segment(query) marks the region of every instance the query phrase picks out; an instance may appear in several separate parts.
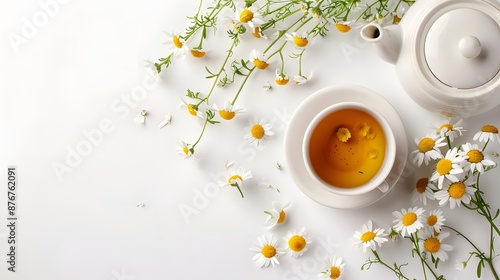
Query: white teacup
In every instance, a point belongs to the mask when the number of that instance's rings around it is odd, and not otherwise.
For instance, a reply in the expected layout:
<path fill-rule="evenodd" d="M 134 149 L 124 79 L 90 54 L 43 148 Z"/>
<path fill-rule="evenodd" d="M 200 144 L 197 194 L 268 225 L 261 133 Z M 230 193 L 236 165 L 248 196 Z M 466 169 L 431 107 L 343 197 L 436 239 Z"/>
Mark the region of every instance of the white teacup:
<path fill-rule="evenodd" d="M 395 162 L 396 150 L 395 137 L 389 124 L 379 112 L 360 103 L 350 102 L 343 102 L 331 106 L 318 113 L 306 129 L 302 149 L 304 162 L 311 177 L 322 187 L 336 194 L 343 195 L 360 195 L 371 191 L 377 188 L 382 192 L 386 192 L 390 188 L 386 180 Z"/>

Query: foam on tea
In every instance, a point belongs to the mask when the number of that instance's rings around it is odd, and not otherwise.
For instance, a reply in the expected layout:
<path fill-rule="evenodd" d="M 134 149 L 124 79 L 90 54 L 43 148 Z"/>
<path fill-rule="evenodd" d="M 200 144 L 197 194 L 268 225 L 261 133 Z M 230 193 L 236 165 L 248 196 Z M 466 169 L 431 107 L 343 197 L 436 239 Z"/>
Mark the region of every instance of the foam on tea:
<path fill-rule="evenodd" d="M 368 182 L 376 175 L 384 160 L 386 145 L 386 140 L 381 126 L 371 115 L 363 111 L 355 109 L 342 109 L 332 113 L 320 121 L 312 133 L 310 140 L 309 153 L 311 163 L 314 170 L 319 177 L 328 184 L 338 187 L 345 188 L 350 188 L 359 186 Z"/>

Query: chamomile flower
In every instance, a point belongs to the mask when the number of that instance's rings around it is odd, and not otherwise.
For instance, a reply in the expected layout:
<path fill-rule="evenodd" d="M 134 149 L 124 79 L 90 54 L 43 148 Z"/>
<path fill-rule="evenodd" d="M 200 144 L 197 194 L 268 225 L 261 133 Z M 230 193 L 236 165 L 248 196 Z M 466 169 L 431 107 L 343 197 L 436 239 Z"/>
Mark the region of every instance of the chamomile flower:
<path fill-rule="evenodd" d="M 438 210 L 432 210 L 427 217 L 426 221 L 426 225 L 430 228 L 435 232 L 437 233 L 441 232 L 441 228 L 444 224 L 445 219 L 441 210 L 437 209 Z"/>
<path fill-rule="evenodd" d="M 464 162 L 464 171 L 469 171 L 469 169 L 472 173 L 476 172 L 482 173 L 485 171 L 485 167 L 495 166 L 497 164 L 485 156 L 484 154 L 477 144 L 467 143 L 461 146 L 462 150 L 462 154 L 466 159 Z"/>
<path fill-rule="evenodd" d="M 461 261 L 461 262 L 457 260 L 456 259 L 455 268 L 455 269 L 460 270 L 464 270 L 466 268 L 467 264 L 467 262 L 465 261 Z"/>
<path fill-rule="evenodd" d="M 177 32 L 164 32 L 167 36 L 167 40 L 165 43 L 169 49 L 173 51 L 174 55 L 174 57 L 184 56 L 188 53 L 189 49 L 181 35 Z"/>
<path fill-rule="evenodd" d="M 427 199 L 434 200 L 434 194 L 433 189 L 434 191 L 435 187 L 432 182 L 431 183 L 427 177 L 421 177 L 417 182 L 415 188 L 413 192 L 413 204 L 415 204 L 418 200 L 422 202 L 424 206 L 427 202 Z"/>
<path fill-rule="evenodd" d="M 261 54 L 258 50 L 254 49 L 250 52 L 249 59 L 254 65 L 257 69 L 264 70 L 269 66 L 269 63 L 267 57 L 263 53 Z"/>
<path fill-rule="evenodd" d="M 244 185 L 245 181 L 249 179 L 253 178 L 251 171 L 246 171 L 244 168 L 240 167 L 235 170 L 233 170 L 229 171 L 226 175 L 226 179 L 224 181 L 220 181 L 218 182 L 220 186 L 225 187 L 227 186 L 232 187 L 236 187 L 240 193 L 240 194 L 242 198 L 244 197 L 243 193 L 241 189 Z"/>
<path fill-rule="evenodd" d="M 308 12 L 312 15 L 314 19 L 319 20 L 323 19 L 322 14 L 323 16 L 323 13 L 320 7 L 313 7 L 309 9 Z"/>
<path fill-rule="evenodd" d="M 457 181 L 455 182 L 445 182 L 443 189 L 435 193 L 434 195 L 437 200 L 439 200 L 439 205 L 442 206 L 449 202 L 450 204 L 450 209 L 454 209 L 457 205 L 459 208 L 462 203 L 469 204 L 472 196 L 475 193 L 476 189 L 470 186 L 468 182 Z"/>
<path fill-rule="evenodd" d="M 346 33 L 350 31 L 351 30 L 350 21 L 347 21 L 343 22 L 337 22 L 335 25 L 335 26 L 339 32 L 344 33 Z"/>
<path fill-rule="evenodd" d="M 328 258 L 325 263 L 325 270 L 321 272 L 318 276 L 320 278 L 326 278 L 330 279 L 335 280 L 341 279 L 342 274 L 343 274 L 345 263 L 344 263 L 342 258 L 340 257 L 334 256 L 332 259 Z"/>
<path fill-rule="evenodd" d="M 252 36 L 256 37 L 254 38 L 263 39 L 268 39 L 267 35 L 263 33 L 260 27 L 261 26 L 254 26 L 252 29 Z"/>
<path fill-rule="evenodd" d="M 294 76 L 294 83 L 297 85 L 305 84 L 306 83 L 310 80 L 311 80 L 313 76 L 313 72 L 311 71 L 309 75 L 307 76 L 301 74 L 297 75 Z"/>
<path fill-rule="evenodd" d="M 436 134 L 427 134 L 426 136 L 420 139 L 416 138 L 414 139 L 416 146 L 417 144 L 418 149 L 412 152 L 410 156 L 413 156 L 413 164 L 417 163 L 419 167 L 424 163 L 428 166 L 430 159 L 434 160 L 443 157 L 441 152 L 439 148 L 446 145 L 445 141 L 444 143 L 445 138 L 440 136 Z"/>
<path fill-rule="evenodd" d="M 178 149 L 177 150 L 178 154 L 180 154 L 184 156 L 184 158 L 193 158 L 194 156 L 194 148 L 189 144 L 183 141 L 180 141 L 178 145 Z"/>
<path fill-rule="evenodd" d="M 199 109 L 199 106 L 193 103 L 189 103 L 185 100 L 182 97 L 181 99 L 182 103 L 178 106 L 182 108 L 183 108 L 192 116 L 203 118 L 203 114 L 202 113 Z"/>
<path fill-rule="evenodd" d="M 301 34 L 297 34 L 296 32 L 292 32 L 291 34 L 286 33 L 285 35 L 287 39 L 285 40 L 292 42 L 296 48 L 303 49 L 312 45 L 312 38 L 310 38 L 308 33 L 305 31 Z"/>
<path fill-rule="evenodd" d="M 348 128 L 342 127 L 337 130 L 336 135 L 337 137 L 340 141 L 345 143 L 346 142 L 351 138 L 351 134 Z"/>
<path fill-rule="evenodd" d="M 390 13 L 393 15 L 392 20 L 392 24 L 398 24 L 401 20 L 403 16 L 406 12 L 407 8 L 403 5 L 398 5 L 397 10 Z"/>
<path fill-rule="evenodd" d="M 393 214 L 397 219 L 392 222 L 395 223 L 394 229 L 399 232 L 400 232 L 401 236 L 405 237 L 406 235 L 410 235 L 414 233 L 418 230 L 423 227 L 423 222 L 424 218 L 423 214 L 425 211 L 423 208 L 416 207 L 407 209 L 401 209 L 401 211 L 394 211 Z"/>
<path fill-rule="evenodd" d="M 259 8 L 257 5 L 253 5 L 249 7 L 245 7 L 244 3 L 238 3 L 237 7 L 236 8 L 236 16 L 234 20 L 240 24 L 248 24 L 249 27 L 252 28 L 262 25 L 265 22 L 263 18 L 259 12 L 258 13 Z"/>
<path fill-rule="evenodd" d="M 422 252 L 430 253 L 433 257 L 442 261 L 447 261 L 448 257 L 447 251 L 453 251 L 453 246 L 446 244 L 441 243 L 443 240 L 451 234 L 449 232 L 441 231 L 438 235 L 434 235 L 431 231 L 426 230 L 422 230 L 419 242 L 419 246 L 422 250 Z"/>
<path fill-rule="evenodd" d="M 288 84 L 289 80 L 289 76 L 284 72 L 280 69 L 276 69 L 276 74 L 275 83 L 278 85 L 283 86 L 287 84 Z"/>
<path fill-rule="evenodd" d="M 250 126 L 245 128 L 245 132 L 244 139 L 248 141 L 248 142 L 252 144 L 252 142 L 256 146 L 260 145 L 265 139 L 273 135 L 274 135 L 271 124 L 266 122 L 265 120 L 261 120 L 255 119 L 251 124 Z"/>
<path fill-rule="evenodd" d="M 463 120 L 461 119 L 457 121 L 457 122 L 453 124 L 449 118 L 447 121 L 438 128 L 439 133 L 441 137 L 447 137 L 449 138 L 451 142 L 453 142 L 455 138 L 462 135 L 464 131 L 463 127 L 459 126 L 462 122 Z"/>
<path fill-rule="evenodd" d="M 143 61 L 147 64 L 145 64 L 144 67 L 152 71 L 153 75 L 156 76 L 161 72 L 161 65 L 152 61 L 148 59 Z"/>
<path fill-rule="evenodd" d="M 308 250 L 308 246 L 312 241 L 312 240 L 309 236 L 305 230 L 305 227 L 303 227 L 299 230 L 289 231 L 285 237 L 283 238 L 284 240 L 287 244 L 287 250 L 292 257 L 297 258 L 301 256 Z"/>
<path fill-rule="evenodd" d="M 204 48 L 193 48 L 189 50 L 189 51 L 194 58 L 201 58 L 205 57 L 205 56 L 209 50 Z"/>
<path fill-rule="evenodd" d="M 442 189 L 443 183 L 446 179 L 452 182 L 455 182 L 460 180 L 461 175 L 463 175 L 464 171 L 462 168 L 462 165 L 465 159 L 464 157 L 460 155 L 457 148 L 455 148 L 448 150 L 444 158 L 439 160 L 436 165 L 436 169 L 429 180 L 434 182 L 437 180 L 439 189 Z"/>
<path fill-rule="evenodd" d="M 481 131 L 477 132 L 473 137 L 473 140 L 477 140 L 480 142 L 487 142 L 492 141 L 490 142 L 495 142 L 495 140 L 500 143 L 500 137 L 498 128 L 492 125 L 486 125 L 482 127 Z"/>
<path fill-rule="evenodd" d="M 285 254 L 285 251 L 277 246 L 277 239 L 273 235 L 269 236 L 262 235 L 262 236 L 258 238 L 257 243 L 257 247 L 250 248 L 250 251 L 257 252 L 252 259 L 252 260 L 256 262 L 259 267 L 267 267 L 270 265 L 274 266 L 279 265 L 278 256 Z"/>
<path fill-rule="evenodd" d="M 272 203 L 273 207 L 271 211 L 264 211 L 268 216 L 267 218 L 264 226 L 265 226 L 269 228 L 273 228 L 286 222 L 287 220 L 287 215 L 285 211 L 291 204 L 291 202 L 287 202 L 283 204 L 277 201 L 273 201 Z"/>
<path fill-rule="evenodd" d="M 213 107 L 219 114 L 222 119 L 226 120 L 230 120 L 232 119 L 238 114 L 245 111 L 245 108 L 234 108 L 229 102 L 225 102 L 224 105 L 224 107 L 219 109 L 217 105 L 215 104 L 214 103 Z"/>
<path fill-rule="evenodd" d="M 267 83 L 262 86 L 262 87 L 264 91 L 271 91 L 272 89 L 272 87 L 270 83 L 269 82 L 265 82 Z"/>
<path fill-rule="evenodd" d="M 147 112 L 148 114 L 147 110 L 143 109 L 139 112 L 139 113 L 134 120 L 136 123 L 140 124 L 144 124 L 146 120 Z"/>
<path fill-rule="evenodd" d="M 374 251 L 376 250 L 376 245 L 381 246 L 381 244 L 388 241 L 386 233 L 383 232 L 386 230 L 379 228 L 373 230 L 373 225 L 371 219 L 365 224 L 363 225 L 361 231 L 355 231 L 354 238 L 354 245 L 358 247 L 362 247 L 363 252 L 366 252 L 366 249 L 369 248 Z"/>

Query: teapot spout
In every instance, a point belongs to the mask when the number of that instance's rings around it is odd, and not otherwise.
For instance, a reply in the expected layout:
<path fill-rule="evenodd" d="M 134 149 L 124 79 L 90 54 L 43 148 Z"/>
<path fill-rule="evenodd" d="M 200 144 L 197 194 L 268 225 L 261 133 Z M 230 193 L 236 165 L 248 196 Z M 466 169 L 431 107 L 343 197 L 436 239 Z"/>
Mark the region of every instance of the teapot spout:
<path fill-rule="evenodd" d="M 401 29 L 399 25 L 391 25 L 383 27 L 376 23 L 369 23 L 361 29 L 360 34 L 365 41 L 373 43 L 375 47 L 376 53 L 384 60 L 392 64 L 396 64 L 401 50 L 402 40 L 402 33 Z"/>

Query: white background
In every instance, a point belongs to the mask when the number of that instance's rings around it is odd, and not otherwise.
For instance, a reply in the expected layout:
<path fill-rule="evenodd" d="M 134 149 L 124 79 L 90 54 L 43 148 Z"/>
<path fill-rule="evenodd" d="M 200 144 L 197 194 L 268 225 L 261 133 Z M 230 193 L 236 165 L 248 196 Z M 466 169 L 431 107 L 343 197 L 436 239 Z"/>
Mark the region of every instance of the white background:
<path fill-rule="evenodd" d="M 323 268 L 323 257 L 336 255 L 345 259 L 344 279 L 395 279 L 393 273 L 375 264 L 368 272 L 359 269 L 369 255 L 351 245 L 352 234 L 371 218 L 377 227 L 389 228 L 394 218 L 391 212 L 411 207 L 411 192 L 415 182 L 421 175 L 408 166 L 400 183 L 383 199 L 368 207 L 355 210 L 339 210 L 321 206 L 303 194 L 292 181 L 285 164 L 282 146 L 286 127 L 293 112 L 306 97 L 326 86 L 348 84 L 362 85 L 379 93 L 394 105 L 405 125 L 410 151 L 414 150 L 413 138 L 422 137 L 443 121 L 442 117 L 421 108 L 408 97 L 399 83 L 394 68 L 377 57 L 372 47 L 361 41 L 357 30 L 342 35 L 333 29 L 326 39 L 318 39 L 304 58 L 304 72 L 314 71 L 313 81 L 304 85 L 273 86 L 273 90 L 264 92 L 262 86 L 268 81 L 274 81 L 275 63 L 268 71 L 255 73 L 245 87 L 237 104 L 248 110 L 231 122 L 209 127 L 196 151 L 197 163 L 176 153 L 178 140 L 194 142 L 202 125 L 178 107 L 187 89 L 207 93 L 212 82 L 205 79 L 204 65 L 217 69 L 230 43 L 223 27 L 205 43 L 210 50 L 208 57 L 201 61 L 188 56 L 154 78 L 143 66 L 143 59 L 155 60 L 166 55 L 165 31 L 183 31 L 197 7 L 197 1 L 94 1 L 61 0 L 47 9 L 47 1 L 4 1 L 0 13 L 0 95 L 0 163 L 4 183 L 7 165 L 16 165 L 18 169 L 17 210 L 17 273 L 7 272 L 6 256 L 8 244 L 6 183 L 0 186 L 0 278 L 9 280 L 62 279 L 86 280 L 225 279 L 314 279 Z M 254 254 L 248 250 L 261 234 L 273 234 L 280 239 L 289 231 L 303 226 L 313 239 L 309 250 L 298 260 L 282 255 L 279 267 L 260 269 L 251 260 Z M 487 227 L 485 221 L 463 208 L 450 211 L 444 208 L 448 224 L 471 236 L 482 249 L 487 249 Z M 440 264 L 439 271 L 451 279 L 474 279 L 477 260 L 473 259 L 465 271 L 454 270 L 455 261 L 466 259 L 471 248 L 461 239 L 453 235 L 445 241 L 455 247 L 448 261 Z M 423 279 L 418 261 L 411 258 L 411 244 L 407 240 L 384 244 L 378 251 L 386 262 L 410 263 L 404 270 L 408 276 Z M 241 198 L 236 189 L 214 187 L 225 170 L 224 163 L 228 160 L 253 172 L 253 178 L 244 186 L 245 199 Z M 255 116 L 271 121 L 276 134 L 258 149 L 243 140 L 243 130 Z M 53 168 L 56 163 L 67 164 L 69 154 L 87 140 L 85 133 L 95 132 L 102 125 L 105 129 L 100 139 L 59 178 Z M 292 201 L 287 224 L 273 230 L 262 227 L 273 201 Z M 467 142 L 482 125 L 490 123 L 499 127 L 499 106 L 487 113 L 464 121 L 463 126 L 468 130 L 463 139 Z M 493 208 L 499 208 L 499 170 L 495 169 L 482 177 L 482 183 Z M 250 37 L 245 37 L 234 56 L 246 59 L 250 50 L 259 45 Z M 216 90 L 213 100 L 220 104 L 234 95 L 239 84 Z M 134 119 L 142 108 L 149 111 L 145 125 L 135 124 Z M 258 187 L 264 178 L 280 189 L 281 193 Z M 172 124 L 162 129 L 157 127 L 167 113 L 172 115 Z M 487 153 L 500 152 L 499 143 L 490 143 Z M 438 206 L 434 201 L 425 208 L 429 211 Z M 290 64 L 290 75 L 296 71 L 293 60 Z M 492 279 L 486 269 L 484 279 Z M 145 207 L 135 207 L 142 200 Z"/>

